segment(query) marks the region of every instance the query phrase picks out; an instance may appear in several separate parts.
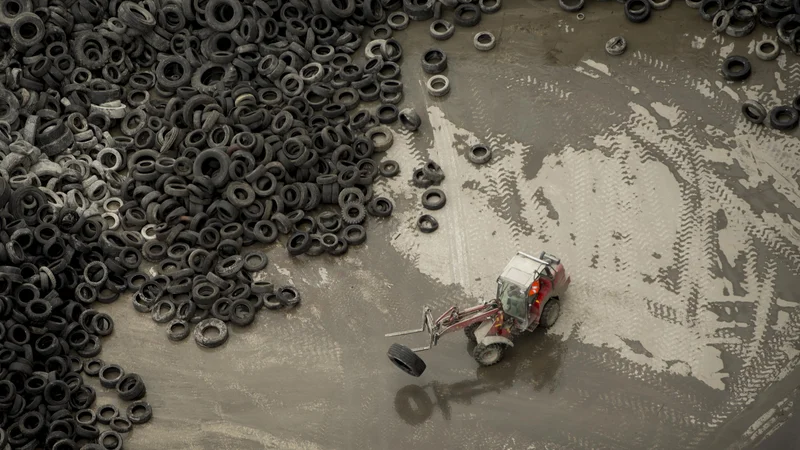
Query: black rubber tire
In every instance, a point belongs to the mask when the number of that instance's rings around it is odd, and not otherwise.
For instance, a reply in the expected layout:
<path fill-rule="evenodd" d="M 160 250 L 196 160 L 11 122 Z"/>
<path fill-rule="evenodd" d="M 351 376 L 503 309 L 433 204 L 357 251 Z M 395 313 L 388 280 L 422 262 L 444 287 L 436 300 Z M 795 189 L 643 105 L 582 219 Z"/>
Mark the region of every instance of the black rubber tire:
<path fill-rule="evenodd" d="M 438 221 L 430 215 L 426 214 L 419 217 L 417 221 L 417 226 L 421 232 L 426 233 L 431 233 L 437 230 L 439 226 Z"/>
<path fill-rule="evenodd" d="M 280 286 L 275 289 L 275 294 L 278 300 L 282 306 L 289 308 L 294 308 L 300 303 L 302 298 L 300 293 L 297 289 L 292 286 L 287 285 L 285 286 Z"/>
<path fill-rule="evenodd" d="M 360 224 L 365 220 L 366 216 L 366 209 L 363 204 L 355 202 L 348 202 L 342 209 L 342 221 L 349 225 Z"/>
<path fill-rule="evenodd" d="M 767 116 L 767 112 L 764 106 L 760 103 L 756 101 L 752 100 L 746 100 L 742 105 L 741 109 L 745 119 L 753 123 L 758 124 L 762 124 L 765 120 Z"/>
<path fill-rule="evenodd" d="M 194 330 L 194 339 L 199 346 L 206 348 L 215 348 L 220 346 L 226 342 L 228 338 L 228 330 L 226 324 L 221 320 L 214 318 L 208 318 L 198 323 Z M 214 337 L 210 337 L 204 336 L 204 331 L 209 328 L 214 328 L 218 330 L 218 335 Z"/>
<path fill-rule="evenodd" d="M 469 342 L 473 344 L 477 344 L 477 340 L 474 333 L 477 328 L 483 323 L 481 322 L 476 322 L 464 328 L 464 332 Z"/>
<path fill-rule="evenodd" d="M 433 75 L 441 73 L 445 71 L 448 65 L 447 56 L 445 52 L 438 48 L 431 48 L 424 52 L 421 58 L 421 64 L 422 68 L 425 73 Z"/>
<path fill-rule="evenodd" d="M 289 255 L 294 256 L 298 256 L 306 252 L 311 246 L 312 242 L 308 233 L 298 231 L 292 234 L 287 241 L 286 246 Z"/>
<path fill-rule="evenodd" d="M 487 146 L 482 144 L 478 144 L 471 147 L 467 155 L 469 160 L 474 164 L 479 165 L 484 164 L 491 160 L 492 156 L 491 149 Z"/>
<path fill-rule="evenodd" d="M 424 192 L 422 196 L 422 205 L 425 209 L 432 210 L 438 210 L 445 206 L 446 202 L 446 196 L 444 192 L 440 189 L 436 188 L 430 188 Z M 431 198 L 438 198 L 438 200 L 431 200 Z"/>
<path fill-rule="evenodd" d="M 702 18 L 707 21 L 712 21 L 714 16 L 722 9 L 720 0 L 703 0 L 699 8 L 699 13 Z"/>
<path fill-rule="evenodd" d="M 389 178 L 393 177 L 398 174 L 400 170 L 400 166 L 396 161 L 392 160 L 385 160 L 380 163 L 379 168 L 379 172 L 381 176 Z"/>
<path fill-rule="evenodd" d="M 563 0 L 559 0 L 559 5 L 564 11 L 571 12 L 577 12 L 584 8 L 585 0 L 578 0 L 574 2 L 567 2 Z"/>
<path fill-rule="evenodd" d="M 152 409 L 149 403 L 143 400 L 138 400 L 129 404 L 126 410 L 126 417 L 132 424 L 139 425 L 149 422 L 152 417 Z M 141 408 L 145 409 L 141 414 L 136 412 Z M 103 442 L 102 435 L 98 442 Z"/>
<path fill-rule="evenodd" d="M 369 214 L 378 217 L 387 217 L 392 214 L 394 205 L 388 198 L 379 196 L 373 198 L 370 202 L 367 208 Z"/>
<path fill-rule="evenodd" d="M 560 313 L 560 307 L 559 298 L 554 297 L 549 299 L 545 305 L 541 314 L 539 326 L 545 328 L 549 328 L 554 325 L 557 320 Z M 550 316 L 554 315 L 555 313 L 555 317 L 550 320 Z"/>
<path fill-rule="evenodd" d="M 367 237 L 366 229 L 361 225 L 349 225 L 343 229 L 342 234 L 342 238 L 351 246 L 361 245 L 366 241 Z"/>
<path fill-rule="evenodd" d="M 492 366 L 502 361 L 506 347 L 506 345 L 498 343 L 486 345 L 481 344 L 477 344 L 473 351 L 473 357 L 481 366 Z M 490 360 L 485 359 L 487 356 L 487 352 L 497 352 L 496 357 Z"/>
<path fill-rule="evenodd" d="M 466 3 L 462 3 L 455 9 L 454 18 L 454 23 L 459 26 L 464 27 L 472 27 L 478 24 L 481 20 L 481 11 L 477 4 Z"/>
<path fill-rule="evenodd" d="M 179 319 L 174 319 L 167 324 L 166 331 L 169 340 L 174 342 L 181 341 L 187 338 L 191 332 L 191 327 L 187 321 Z"/>
<path fill-rule="evenodd" d="M 442 169 L 436 162 L 430 160 L 421 168 L 425 178 L 431 181 L 432 183 L 437 184 L 441 183 L 445 179 L 445 175 Z"/>
<path fill-rule="evenodd" d="M 628 20 L 634 23 L 641 23 L 647 20 L 651 14 L 652 8 L 648 0 L 627 0 L 625 4 L 624 11 L 626 16 Z M 642 5 L 642 10 L 639 12 L 633 12 L 632 7 Z"/>
<path fill-rule="evenodd" d="M 751 66 L 749 60 L 743 56 L 730 56 L 723 61 L 721 68 L 723 76 L 728 80 L 735 81 L 741 81 L 747 79 L 751 73 Z M 730 69 L 734 65 L 741 65 L 743 69 L 734 71 Z"/>
<path fill-rule="evenodd" d="M 778 106 L 771 109 L 769 114 L 770 124 L 773 129 L 782 130 L 788 130 L 796 128 L 798 126 L 799 114 L 797 110 L 790 106 Z M 789 117 L 787 120 L 780 120 L 779 116 L 786 113 Z"/>
<path fill-rule="evenodd" d="M 340 191 L 338 197 L 338 203 L 340 208 L 344 208 L 347 204 L 352 202 L 365 204 L 365 200 L 363 192 L 357 187 L 348 187 L 350 188 L 345 188 Z"/>
<path fill-rule="evenodd" d="M 421 168 L 414 169 L 412 176 L 412 182 L 414 186 L 422 188 L 427 188 L 429 187 L 434 183 L 425 176 L 425 171 Z"/>
<path fill-rule="evenodd" d="M 390 347 L 387 353 L 389 360 L 397 367 L 404 372 L 412 376 L 417 377 L 421 376 L 426 368 L 426 364 L 418 355 L 409 348 L 400 344 L 394 343 Z"/>
<path fill-rule="evenodd" d="M 275 294 L 269 293 L 270 294 L 265 294 L 264 299 L 264 307 L 269 310 L 279 310 L 283 308 L 283 305 Z"/>

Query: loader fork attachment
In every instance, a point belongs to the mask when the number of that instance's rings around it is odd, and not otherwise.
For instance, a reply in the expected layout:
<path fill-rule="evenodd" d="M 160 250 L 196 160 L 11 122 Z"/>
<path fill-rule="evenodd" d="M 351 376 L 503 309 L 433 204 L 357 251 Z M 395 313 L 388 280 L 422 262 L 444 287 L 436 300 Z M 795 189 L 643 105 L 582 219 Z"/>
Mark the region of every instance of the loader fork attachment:
<path fill-rule="evenodd" d="M 428 350 L 437 344 L 438 336 L 435 330 L 436 325 L 433 318 L 430 307 L 423 307 L 422 326 L 421 328 L 385 334 L 385 337 L 390 337 L 415 334 L 426 332 L 429 334 L 430 338 L 429 344 L 425 347 L 413 348 L 412 351 L 417 352 Z"/>

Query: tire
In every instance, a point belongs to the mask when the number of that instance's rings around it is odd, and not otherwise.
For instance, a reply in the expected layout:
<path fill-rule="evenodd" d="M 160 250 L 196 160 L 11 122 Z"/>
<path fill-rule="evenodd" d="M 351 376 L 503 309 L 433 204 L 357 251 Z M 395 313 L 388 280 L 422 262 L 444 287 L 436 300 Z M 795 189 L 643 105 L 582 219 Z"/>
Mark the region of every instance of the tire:
<path fill-rule="evenodd" d="M 491 159 L 492 155 L 491 149 L 488 146 L 480 144 L 472 146 L 468 153 L 468 159 L 474 164 L 478 165 L 487 163 Z"/>
<path fill-rule="evenodd" d="M 473 351 L 473 357 L 481 366 L 489 366 L 497 364 L 503 359 L 505 348 L 504 344 L 497 343 L 488 345 L 478 344 Z"/>
<path fill-rule="evenodd" d="M 742 56 L 730 56 L 723 61 L 721 70 L 725 79 L 732 81 L 741 81 L 747 79 L 751 73 L 751 66 L 748 60 Z"/>
<path fill-rule="evenodd" d="M 426 364 L 417 354 L 407 347 L 400 344 L 395 343 L 390 346 L 387 355 L 392 363 L 400 369 L 411 376 L 418 377 L 422 375 L 426 368 Z"/>
<path fill-rule="evenodd" d="M 796 128 L 800 119 L 800 115 L 796 109 L 791 106 L 778 106 L 771 109 L 769 115 L 769 122 L 773 129 L 782 130 L 790 130 Z"/>
<path fill-rule="evenodd" d="M 295 232 L 289 239 L 286 244 L 287 251 L 290 256 L 298 256 L 306 252 L 311 246 L 312 242 L 308 233 L 302 232 Z"/>
<path fill-rule="evenodd" d="M 342 221 L 348 225 L 352 225 L 361 224 L 365 220 L 366 216 L 366 209 L 362 203 L 354 202 L 348 202 L 342 209 Z"/>
<path fill-rule="evenodd" d="M 560 312 L 560 301 L 556 298 L 551 298 L 545 305 L 541 316 L 539 325 L 545 328 L 549 328 L 553 326 L 556 322 L 559 316 Z"/>
<path fill-rule="evenodd" d="M 480 326 L 482 322 L 477 322 L 475 323 L 470 325 L 465 328 L 464 327 L 464 332 L 468 340 L 473 344 L 477 344 L 477 340 L 474 333 L 476 329 Z"/>
<path fill-rule="evenodd" d="M 647 20 L 651 13 L 652 8 L 649 2 L 645 0 L 627 0 L 624 8 L 624 12 L 629 21 L 636 23 L 641 23 Z M 640 8 L 633 8 L 638 5 Z"/>
<path fill-rule="evenodd" d="M 446 202 L 446 196 L 442 190 L 437 188 L 430 188 L 424 192 L 422 196 L 422 205 L 425 209 L 432 210 L 438 210 L 445 206 Z"/>

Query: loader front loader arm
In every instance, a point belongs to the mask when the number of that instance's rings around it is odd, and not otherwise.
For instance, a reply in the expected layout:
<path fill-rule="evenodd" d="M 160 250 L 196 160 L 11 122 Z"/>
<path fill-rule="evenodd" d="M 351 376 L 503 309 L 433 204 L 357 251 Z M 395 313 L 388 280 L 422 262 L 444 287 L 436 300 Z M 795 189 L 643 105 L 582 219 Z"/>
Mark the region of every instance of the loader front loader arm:
<path fill-rule="evenodd" d="M 384 336 L 389 337 L 428 332 L 430 339 L 427 346 L 411 349 L 415 352 L 427 350 L 431 348 L 437 344 L 440 337 L 451 332 L 463 329 L 472 324 L 484 321 L 500 312 L 500 309 L 496 303 L 487 303 L 468 308 L 460 312 L 456 306 L 451 307 L 435 320 L 431 313 L 431 308 L 427 306 L 423 308 L 423 323 L 422 327 L 418 329 L 389 333 Z"/>

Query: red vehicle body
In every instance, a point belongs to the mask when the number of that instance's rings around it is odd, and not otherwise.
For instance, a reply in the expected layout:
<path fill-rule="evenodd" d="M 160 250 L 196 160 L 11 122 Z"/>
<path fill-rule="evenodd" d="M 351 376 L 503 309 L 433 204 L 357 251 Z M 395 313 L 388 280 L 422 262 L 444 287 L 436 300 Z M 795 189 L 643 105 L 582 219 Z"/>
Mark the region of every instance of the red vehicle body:
<path fill-rule="evenodd" d="M 414 376 L 420 376 L 427 366 L 415 352 L 427 350 L 436 345 L 440 337 L 450 332 L 463 329 L 470 340 L 476 344 L 472 354 L 479 364 L 486 366 L 495 364 L 502 360 L 505 349 L 513 346 L 513 337 L 525 331 L 532 331 L 539 326 L 550 327 L 555 323 L 560 312 L 560 297 L 567 289 L 571 280 L 559 258 L 544 252 L 535 257 L 518 251 L 497 279 L 497 293 L 494 299 L 463 310 L 454 305 L 434 320 L 429 307 L 423 309 L 423 325 L 421 329 L 389 333 L 386 337 L 426 332 L 431 339 L 426 347 L 412 349 L 396 343 L 391 346 L 388 353 L 390 360 L 402 370 Z"/>

